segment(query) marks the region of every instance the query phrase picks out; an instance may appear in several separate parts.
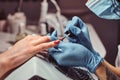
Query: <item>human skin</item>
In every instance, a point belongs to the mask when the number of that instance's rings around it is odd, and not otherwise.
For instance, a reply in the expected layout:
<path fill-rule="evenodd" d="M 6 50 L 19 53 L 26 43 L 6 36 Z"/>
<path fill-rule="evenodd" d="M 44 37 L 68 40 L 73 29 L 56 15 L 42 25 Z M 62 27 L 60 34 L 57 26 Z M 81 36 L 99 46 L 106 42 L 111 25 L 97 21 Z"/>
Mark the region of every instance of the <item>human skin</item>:
<path fill-rule="evenodd" d="M 11 70 L 19 66 L 28 60 L 36 54 L 41 51 L 55 46 L 58 44 L 59 44 L 60 41 L 59 40 L 53 41 L 51 43 L 50 37 L 48 36 L 37 36 L 37 35 L 35 36 L 29 35 L 23 39 L 19 41 L 9 49 L 6 51 L 0 54 L 0 78 L 6 73 Z"/>
<path fill-rule="evenodd" d="M 105 66 L 108 70 L 109 68 L 109 72 L 110 71 L 115 75 L 119 76 L 120 78 L 120 68 L 118 67 L 116 67 L 112 65 L 105 60 L 98 66 L 98 67 L 95 72 L 95 73 L 98 77 L 100 80 L 107 80 L 107 76 L 105 68 Z"/>

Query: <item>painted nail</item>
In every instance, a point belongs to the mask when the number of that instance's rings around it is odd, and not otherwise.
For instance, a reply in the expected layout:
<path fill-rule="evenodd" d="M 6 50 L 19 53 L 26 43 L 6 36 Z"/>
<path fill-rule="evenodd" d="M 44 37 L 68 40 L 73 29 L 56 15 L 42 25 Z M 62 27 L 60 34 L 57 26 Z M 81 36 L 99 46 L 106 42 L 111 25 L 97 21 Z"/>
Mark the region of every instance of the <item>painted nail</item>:
<path fill-rule="evenodd" d="M 54 40 L 54 44 L 59 44 L 60 42 L 60 40 L 56 40 L 55 42 Z"/>

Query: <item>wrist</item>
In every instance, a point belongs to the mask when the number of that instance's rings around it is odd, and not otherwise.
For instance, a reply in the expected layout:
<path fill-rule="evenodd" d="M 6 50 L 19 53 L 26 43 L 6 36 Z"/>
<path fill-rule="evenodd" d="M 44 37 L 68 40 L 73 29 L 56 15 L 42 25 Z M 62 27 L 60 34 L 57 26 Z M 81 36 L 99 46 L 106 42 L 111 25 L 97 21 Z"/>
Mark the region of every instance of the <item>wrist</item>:
<path fill-rule="evenodd" d="M 92 57 L 93 61 L 92 60 L 90 64 L 89 62 L 90 69 L 89 69 L 91 73 L 95 73 L 95 72 L 97 69 L 101 64 L 104 60 L 101 56 L 97 55 L 95 55 Z"/>
<path fill-rule="evenodd" d="M 107 79 L 106 72 L 104 64 L 103 66 L 104 60 L 103 62 L 99 64 L 95 72 L 95 73 L 100 80 L 106 80 Z M 102 74 L 101 75 L 101 73 L 102 73 Z"/>

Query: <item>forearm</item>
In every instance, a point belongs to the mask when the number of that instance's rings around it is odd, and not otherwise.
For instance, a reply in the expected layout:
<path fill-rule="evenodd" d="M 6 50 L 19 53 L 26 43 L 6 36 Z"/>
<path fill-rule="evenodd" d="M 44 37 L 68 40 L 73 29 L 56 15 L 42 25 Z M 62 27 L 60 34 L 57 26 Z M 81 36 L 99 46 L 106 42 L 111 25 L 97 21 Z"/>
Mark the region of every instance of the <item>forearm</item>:
<path fill-rule="evenodd" d="M 18 54 L 20 53 L 15 53 L 9 50 L 10 51 L 7 51 L 3 53 L 0 54 L 0 78 L 6 73 L 11 70 L 22 64 L 30 58 L 32 56 L 27 55 L 29 54 L 23 55 Z M 26 56 L 27 56 L 27 57 L 26 58 Z"/>
<path fill-rule="evenodd" d="M 108 68 L 111 72 L 120 77 L 120 68 L 115 67 L 110 64 L 106 61 L 104 61 L 103 64 L 106 68 Z"/>
<path fill-rule="evenodd" d="M 106 69 L 105 71 L 105 67 L 101 62 L 101 65 L 100 63 L 98 67 L 95 72 L 95 73 L 100 80 L 107 80 Z"/>
<path fill-rule="evenodd" d="M 120 69 L 117 68 L 113 66 L 106 61 L 104 60 L 99 66 L 96 70 L 95 74 L 97 75 L 100 80 L 117 80 L 118 79 L 120 75 L 120 70 L 119 72 Z M 118 76 L 117 77 L 117 75 L 118 75 Z"/>

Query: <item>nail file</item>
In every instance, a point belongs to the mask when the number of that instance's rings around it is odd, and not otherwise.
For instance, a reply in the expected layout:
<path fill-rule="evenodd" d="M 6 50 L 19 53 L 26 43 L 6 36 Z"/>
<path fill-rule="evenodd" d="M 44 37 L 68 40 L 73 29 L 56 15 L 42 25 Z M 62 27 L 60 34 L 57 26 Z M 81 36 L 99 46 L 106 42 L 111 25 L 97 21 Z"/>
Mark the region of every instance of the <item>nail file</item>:
<path fill-rule="evenodd" d="M 64 39 L 70 35 L 70 34 L 71 33 L 67 34 L 62 38 L 58 39 L 62 41 L 64 40 Z"/>

